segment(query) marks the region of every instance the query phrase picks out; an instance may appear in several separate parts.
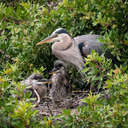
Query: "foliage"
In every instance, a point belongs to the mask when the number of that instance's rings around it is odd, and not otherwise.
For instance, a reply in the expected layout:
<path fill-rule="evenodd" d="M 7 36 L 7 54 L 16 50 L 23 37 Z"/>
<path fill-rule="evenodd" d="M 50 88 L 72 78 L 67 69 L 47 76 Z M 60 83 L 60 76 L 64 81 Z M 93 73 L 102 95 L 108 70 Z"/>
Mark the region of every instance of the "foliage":
<path fill-rule="evenodd" d="M 121 0 L 56 0 L 28 0 L 30 1 L 22 0 L 1 0 L 0 5 L 0 74 L 0 127 L 54 127 L 75 127 L 79 128 L 86 127 L 110 128 L 117 127 L 127 127 L 128 123 L 127 120 L 127 110 L 128 106 L 127 102 L 128 82 L 127 72 L 128 66 L 128 32 L 127 28 L 128 18 L 128 2 Z M 60 122 L 53 125 L 51 120 L 44 119 L 44 125 L 41 124 L 41 120 L 37 120 L 37 113 L 27 98 L 30 96 L 23 93 L 24 87 L 19 84 L 18 82 L 35 70 L 36 71 L 43 71 L 45 75 L 48 75 L 48 71 L 52 69 L 55 58 L 51 53 L 51 45 L 36 46 L 36 43 L 43 39 L 53 32 L 56 28 L 60 27 L 66 28 L 69 33 L 73 36 L 85 34 L 89 33 L 103 35 L 103 37 L 99 40 L 104 43 L 109 51 L 121 62 L 121 66 L 112 71 L 110 60 L 104 58 L 104 56 L 99 57 L 96 53 L 94 53 L 86 58 L 85 68 L 84 71 L 86 74 L 85 80 L 87 80 L 91 85 L 96 86 L 100 89 L 101 88 L 101 84 L 105 86 L 104 91 L 97 95 L 90 94 L 83 102 L 89 103 L 87 107 L 84 106 L 79 108 L 77 112 L 73 114 L 69 111 L 65 110 L 63 114 L 59 116 Z M 72 77 L 73 72 L 70 73 Z"/>
<path fill-rule="evenodd" d="M 112 67 L 111 64 L 111 59 L 106 59 L 103 54 L 100 56 L 94 51 L 92 51 L 92 54 L 87 56 L 87 58 L 85 58 L 86 63 L 83 65 L 85 66 L 83 70 L 83 71 L 85 75 L 84 79 L 86 80 L 84 81 L 87 81 L 88 85 L 89 83 L 92 89 L 96 88 L 94 89 L 98 88 L 98 90 L 102 88 L 100 87 L 105 83 L 103 82 L 107 79 L 109 71 L 110 71 Z"/>
<path fill-rule="evenodd" d="M 62 2 L 58 2 L 58 4 L 52 0 L 51 2 L 47 1 L 42 1 L 42 3 L 38 1 L 27 2 L 23 1 L 18 2 L 15 6 L 7 6 L 3 3 L 0 4 L 0 35 L 1 33 L 0 42 L 1 42 L 0 46 L 1 58 L 1 62 L 10 61 L 14 63 L 20 64 L 20 68 L 26 72 L 31 71 L 30 67 L 39 67 L 41 63 L 47 70 L 51 69 L 53 62 L 55 58 L 51 55 L 51 51 L 48 44 L 40 47 L 36 47 L 35 44 L 45 37 L 58 27 L 63 27 L 67 29 L 70 34 L 74 36 L 77 35 L 89 33 L 101 34 L 105 34 L 104 38 L 100 40 L 103 42 L 107 42 L 107 47 L 109 47 L 114 55 L 118 57 L 121 61 L 126 62 L 123 64 L 127 65 L 127 59 L 126 61 L 127 53 L 127 23 L 127 18 L 122 18 L 127 16 L 127 2 L 124 3 L 121 1 L 112 0 L 108 2 L 105 0 L 101 2 L 92 0 L 91 1 L 87 0 L 74 0 L 76 1 L 63 0 Z M 50 6 L 45 6 L 46 4 Z M 123 54 L 121 53 L 123 50 Z"/>
<path fill-rule="evenodd" d="M 3 4 L 1 4 L 1 10 L 2 10 L 0 18 L 1 22 L 1 35 L 0 42 L 1 40 L 0 48 L 2 52 L 1 57 L 2 58 L 1 60 L 2 62 L 9 61 L 18 65 L 20 65 L 20 70 L 24 70 L 25 72 L 30 71 L 31 71 L 31 69 L 40 63 L 44 64 L 44 66 L 48 68 L 48 60 L 49 61 L 47 52 L 48 54 L 49 52 L 49 58 L 51 58 L 50 50 L 47 45 L 45 48 L 39 49 L 36 46 L 35 48 L 35 43 L 37 43 L 41 36 L 41 38 L 45 36 L 41 35 L 41 29 L 42 25 L 41 22 L 41 18 L 42 10 L 43 6 L 39 6 L 39 4 L 33 5 L 31 8 L 31 3 L 27 3 L 21 2 L 16 8 L 12 7 L 7 7 Z M 41 54 L 42 51 L 43 57 Z M 5 57 L 8 56 L 9 58 Z M 50 68 L 51 66 L 51 65 L 49 66 Z M 40 54 L 39 52 L 40 50 Z"/>
<path fill-rule="evenodd" d="M 59 119 L 58 123 L 56 127 L 61 128 L 66 128 L 64 127 L 73 128 L 93 128 L 91 127 L 100 128 L 119 128 L 119 127 L 123 128 L 127 128 L 128 124 L 128 101 L 127 103 L 128 95 L 128 74 L 124 73 L 119 69 L 115 69 L 109 73 L 109 78 L 106 82 L 105 85 L 107 86 L 103 87 L 107 89 L 104 93 L 96 94 L 95 95 L 90 92 L 90 94 L 84 99 L 82 101 L 89 105 L 85 106 L 84 107 L 84 103 L 82 107 L 78 107 L 77 109 L 78 110 L 73 113 L 72 114 L 70 110 L 64 110 L 62 114 L 56 117 L 57 118 Z"/>
<path fill-rule="evenodd" d="M 0 127 L 8 128 L 9 127 L 15 127 L 19 128 L 30 127 L 34 127 L 36 128 L 41 126 L 40 120 L 39 122 L 37 119 L 37 114 L 38 114 L 37 110 L 34 110 L 33 106 L 28 99 L 30 95 L 24 93 L 24 89 L 25 87 L 19 83 L 15 83 L 15 82 L 10 80 L 7 76 L 4 77 L 0 76 Z"/>

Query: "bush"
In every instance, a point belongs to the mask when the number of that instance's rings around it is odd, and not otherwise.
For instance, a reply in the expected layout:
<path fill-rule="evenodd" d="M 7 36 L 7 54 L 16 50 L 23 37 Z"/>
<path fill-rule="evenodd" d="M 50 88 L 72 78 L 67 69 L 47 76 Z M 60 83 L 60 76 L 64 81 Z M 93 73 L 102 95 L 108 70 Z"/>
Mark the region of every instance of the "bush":
<path fill-rule="evenodd" d="M 45 48 L 40 49 L 34 46 L 40 40 L 41 36 L 41 34 L 43 38 L 45 35 L 46 34 L 43 35 L 41 33 L 42 30 L 40 29 L 42 26 L 41 22 L 41 18 L 42 8 L 44 7 L 39 6 L 39 4 L 31 6 L 31 3 L 20 3 L 16 8 L 14 7 L 7 7 L 3 4 L 1 4 L 1 8 L 2 10 L 4 9 L 1 14 L 1 41 L 0 48 L 2 52 L 4 53 L 0 56 L 6 59 L 1 59 L 2 63 L 6 61 L 14 61 L 11 63 L 17 63 L 17 65 L 20 65 L 21 72 L 23 69 L 25 73 L 26 72 L 30 70 L 30 66 L 35 66 L 36 68 L 38 64 L 41 63 L 45 66 L 44 67 L 50 68 L 51 67 L 50 62 L 48 66 L 48 62 L 49 60 L 48 57 L 48 53 L 49 55 L 49 59 L 50 57 L 51 59 L 50 48 L 47 46 L 45 46 Z M 9 58 L 5 58 L 8 54 Z M 50 60 L 53 61 L 53 59 Z"/>
<path fill-rule="evenodd" d="M 36 43 L 43 39 L 53 32 L 57 28 L 61 27 L 66 28 L 69 33 L 73 36 L 85 34 L 89 33 L 103 35 L 101 41 L 105 44 L 107 48 L 122 64 L 120 67 L 114 70 L 110 70 L 111 66 L 109 60 L 105 60 L 104 56 L 100 57 L 95 53 L 87 57 L 87 63 L 85 64 L 86 80 L 94 86 L 97 85 L 100 90 L 102 84 L 106 85 L 105 89 L 105 93 L 96 95 L 91 94 L 83 101 L 88 103 L 87 107 L 78 108 L 77 114 L 72 114 L 66 111 L 60 116 L 61 122 L 58 122 L 58 126 L 52 125 L 51 120 L 45 120 L 44 127 L 106 127 L 127 127 L 127 88 L 128 50 L 128 33 L 127 29 L 128 17 L 128 2 L 121 0 L 101 0 L 103 1 L 95 0 L 62 0 L 30 1 L 21 0 L 17 1 L 5 1 L 0 2 L 0 76 L 0 125 L 7 127 L 19 127 L 19 125 L 23 127 L 41 127 L 40 121 L 36 120 L 37 116 L 36 111 L 32 111 L 33 109 L 32 105 L 25 99 L 29 96 L 24 96 L 23 89 L 17 82 L 31 73 L 34 69 L 38 69 L 43 66 L 45 68 L 46 74 L 53 68 L 53 62 L 55 58 L 51 53 L 51 45 L 45 45 L 40 47 L 36 47 Z"/>
<path fill-rule="evenodd" d="M 104 86 L 105 80 L 109 79 L 108 78 L 108 74 L 110 71 L 112 67 L 111 60 L 112 59 L 109 59 L 105 58 L 103 54 L 100 56 L 94 51 L 92 51 L 92 54 L 87 56 L 87 58 L 85 58 L 86 64 L 85 62 L 85 66 L 83 70 L 83 71 L 85 75 L 84 79 L 85 83 L 87 80 L 87 84 L 91 85 L 90 86 L 90 89 L 94 90 L 95 89 L 96 91 L 96 87 L 99 91 L 101 88 L 103 84 Z"/>
<path fill-rule="evenodd" d="M 20 2 L 14 6 L 7 6 L 1 2 L 0 6 L 1 10 L 0 15 L 0 21 L 1 19 L 0 26 L 1 35 L 0 42 L 1 40 L 0 49 L 2 52 L 2 57 L 1 61 L 7 60 L 9 61 L 13 61 L 13 63 L 17 62 L 20 66 L 21 69 L 28 73 L 30 65 L 33 65 L 33 67 L 38 67 L 42 65 L 49 70 L 51 69 L 55 57 L 51 55 L 51 50 L 50 45 L 45 45 L 40 47 L 36 47 L 35 44 L 53 32 L 57 27 L 63 27 L 67 29 L 69 33 L 73 36 L 90 33 L 92 33 L 104 35 L 104 37 L 101 41 L 105 43 L 112 53 L 114 55 L 127 66 L 127 52 L 128 54 L 127 47 L 127 11 L 128 11 L 127 7 L 128 3 L 127 2 L 112 0 L 108 2 L 107 0 L 101 1 L 103 2 L 91 0 L 93 1 L 77 0 L 73 1 L 65 0 L 61 1 L 54 5 L 54 0 L 50 2 L 48 1 L 45 2 L 50 6 L 45 6 L 43 1 L 42 3 L 37 1 L 27 2 Z M 51 60 L 48 59 L 51 58 Z"/>
<path fill-rule="evenodd" d="M 95 95 L 90 92 L 90 94 L 85 99 L 81 100 L 89 105 L 85 106 L 79 107 L 78 108 L 74 113 L 69 110 L 64 110 L 62 114 L 56 117 L 57 118 L 60 120 L 57 125 L 56 127 L 65 128 L 65 127 L 72 128 L 72 127 L 75 128 L 89 128 L 93 127 L 98 128 L 119 128 L 119 127 L 123 128 L 127 128 L 128 124 L 128 116 L 127 109 L 128 105 L 127 101 L 128 97 L 128 75 L 124 73 L 119 69 L 114 69 L 116 70 L 111 70 L 111 72 L 109 74 L 109 79 L 106 81 L 105 86 L 106 89 L 105 93 L 95 94 Z"/>
<path fill-rule="evenodd" d="M 20 83 L 16 83 L 13 81 L 9 80 L 7 76 L 4 77 L 0 76 L 0 127 L 4 128 L 15 127 L 20 128 L 29 127 L 33 127 L 38 128 L 36 127 L 41 127 L 41 123 L 38 119 L 37 121 L 38 113 L 38 111 L 36 110 L 34 110 L 33 105 L 32 106 L 29 100 L 28 101 L 29 95 L 25 94 L 24 93 L 24 86 L 20 85 Z"/>

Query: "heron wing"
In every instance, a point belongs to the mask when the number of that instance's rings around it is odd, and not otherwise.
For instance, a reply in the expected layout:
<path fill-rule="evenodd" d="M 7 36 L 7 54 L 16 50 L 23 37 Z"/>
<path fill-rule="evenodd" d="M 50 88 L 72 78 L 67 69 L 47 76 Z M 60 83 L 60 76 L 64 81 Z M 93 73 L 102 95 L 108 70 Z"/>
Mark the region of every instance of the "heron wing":
<path fill-rule="evenodd" d="M 83 56 L 87 56 L 87 55 L 91 54 L 92 50 L 94 50 L 100 54 L 102 53 L 102 48 L 103 44 L 97 40 L 102 36 L 98 35 L 81 35 L 83 36 L 78 36 L 74 38 L 75 42 L 78 44 L 80 51 Z"/>

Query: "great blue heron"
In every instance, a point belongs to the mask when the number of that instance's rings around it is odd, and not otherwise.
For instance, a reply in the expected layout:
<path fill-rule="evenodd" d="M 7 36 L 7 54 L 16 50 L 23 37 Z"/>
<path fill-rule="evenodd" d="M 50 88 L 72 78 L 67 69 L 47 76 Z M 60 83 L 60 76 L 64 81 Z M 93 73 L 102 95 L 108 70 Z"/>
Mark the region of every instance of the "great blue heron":
<path fill-rule="evenodd" d="M 58 106 L 60 102 L 61 102 L 65 99 L 63 98 L 66 98 L 68 94 L 70 94 L 71 89 L 68 81 L 67 76 L 66 70 L 63 62 L 59 61 L 56 61 L 55 65 L 54 63 L 54 68 L 51 73 L 52 73 L 51 80 L 52 88 L 50 90 L 50 94 L 52 101 L 55 106 Z"/>
<path fill-rule="evenodd" d="M 76 66 L 79 70 L 82 70 L 84 66 L 84 62 L 83 57 L 85 57 L 90 54 L 91 54 L 92 50 L 94 50 L 100 54 L 102 53 L 102 46 L 104 45 L 97 40 L 101 37 L 98 35 L 90 35 L 92 34 L 86 35 L 78 36 L 74 38 L 71 37 L 67 31 L 63 28 L 58 28 L 60 29 L 55 30 L 51 35 L 38 43 L 36 44 L 39 45 L 46 43 L 53 42 L 55 43 L 52 46 L 52 53 L 59 59 L 72 64 Z"/>

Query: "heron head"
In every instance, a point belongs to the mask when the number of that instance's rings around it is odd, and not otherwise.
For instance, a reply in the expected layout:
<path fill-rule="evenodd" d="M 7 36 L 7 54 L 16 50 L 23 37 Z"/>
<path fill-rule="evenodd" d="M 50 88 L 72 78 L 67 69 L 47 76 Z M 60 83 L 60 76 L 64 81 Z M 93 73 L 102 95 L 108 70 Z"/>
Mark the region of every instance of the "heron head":
<path fill-rule="evenodd" d="M 59 28 L 55 30 L 51 35 L 57 34 L 61 34 L 64 33 L 69 35 L 69 33 L 63 28 Z"/>
<path fill-rule="evenodd" d="M 69 33 L 63 28 L 59 28 L 57 29 L 49 36 L 43 40 L 36 44 L 36 45 L 40 45 L 43 44 L 57 41 L 59 37 L 58 36 L 62 34 L 66 34 L 69 35 Z"/>
<path fill-rule="evenodd" d="M 66 68 L 65 67 L 67 66 L 65 62 L 64 64 L 64 61 L 58 60 L 56 60 L 54 64 L 54 68 L 59 69 L 62 67 Z"/>
<path fill-rule="evenodd" d="M 56 62 L 55 60 L 54 67 L 50 73 L 51 74 L 53 74 L 57 71 L 61 69 L 65 69 L 66 68 L 66 64 L 62 61 L 61 60 L 57 60 Z"/>

